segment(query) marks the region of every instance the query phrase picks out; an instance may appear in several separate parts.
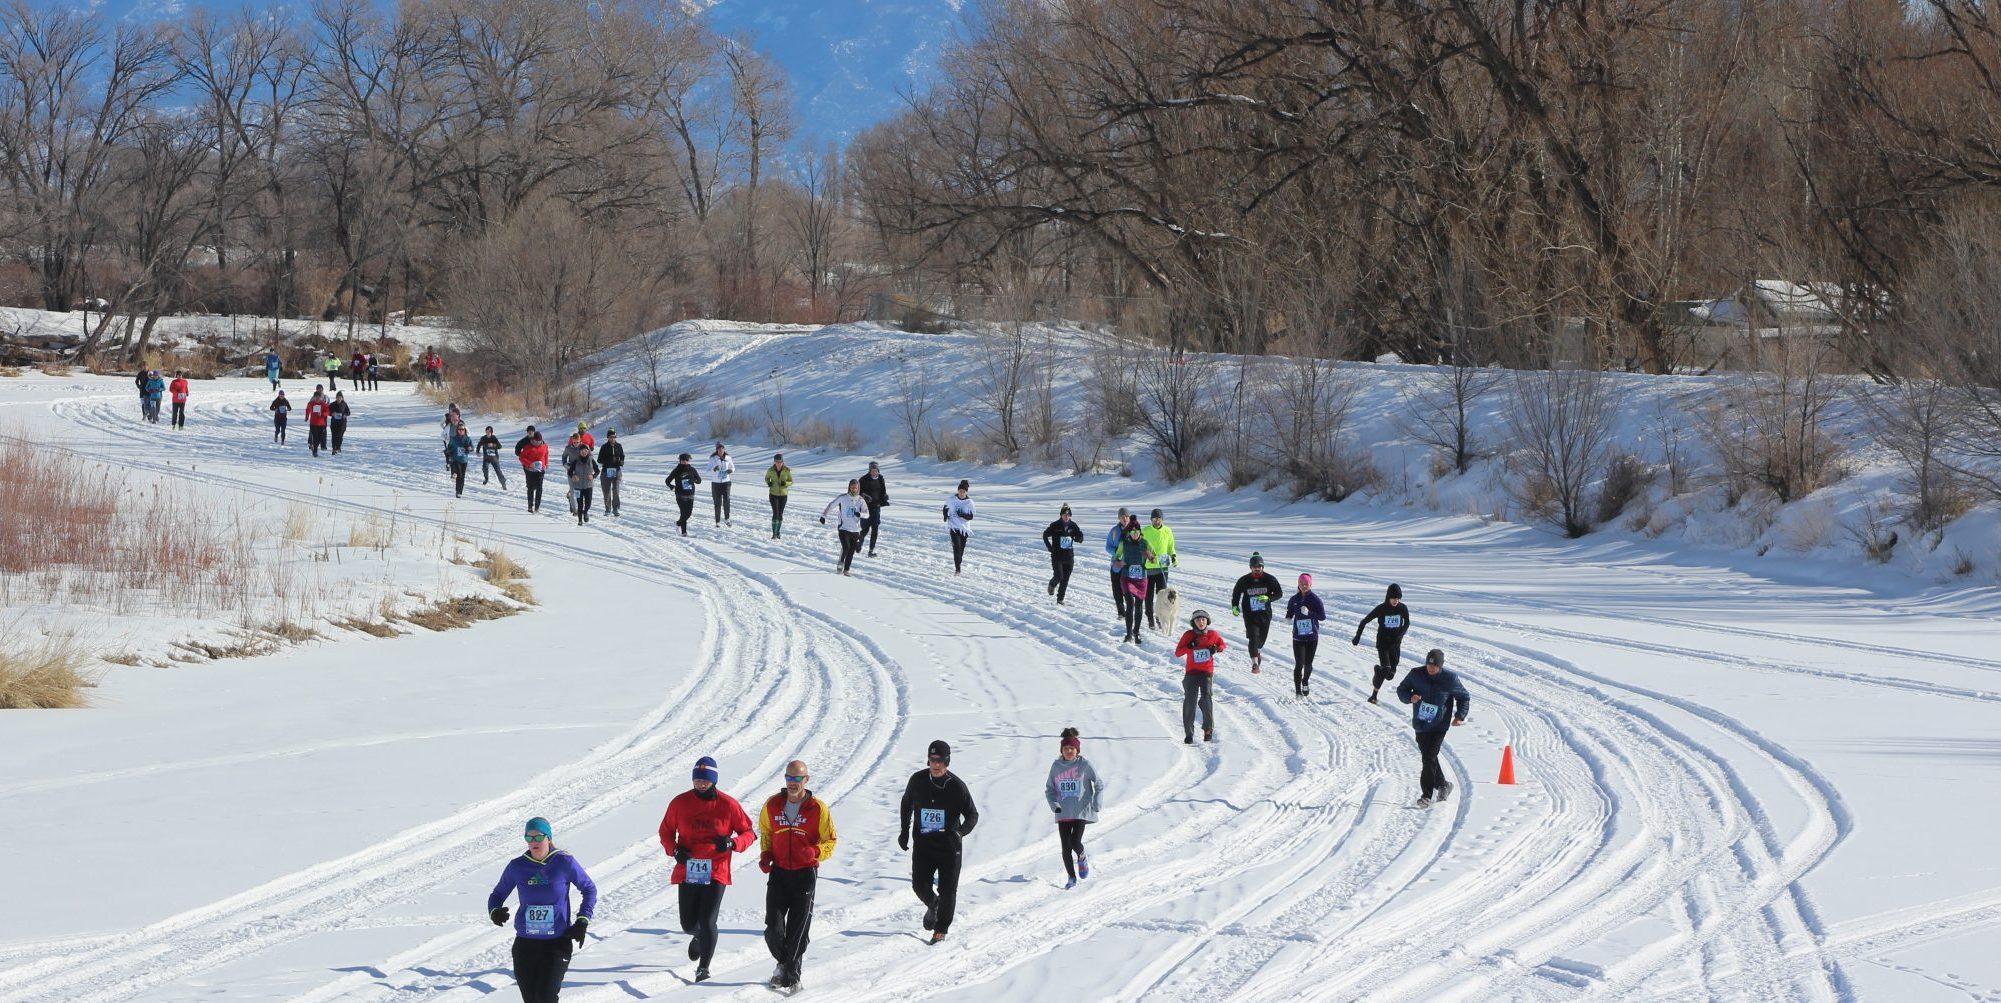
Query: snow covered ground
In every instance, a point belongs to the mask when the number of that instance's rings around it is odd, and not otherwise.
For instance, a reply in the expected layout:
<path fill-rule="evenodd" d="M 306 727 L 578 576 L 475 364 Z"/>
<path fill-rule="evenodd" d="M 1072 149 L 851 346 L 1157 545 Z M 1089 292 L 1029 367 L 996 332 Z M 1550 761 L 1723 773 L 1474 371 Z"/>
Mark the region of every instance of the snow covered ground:
<path fill-rule="evenodd" d="M 2001 1000 L 2001 870 L 1990 850 L 2001 761 L 1994 590 L 1814 556 L 1780 558 L 1620 532 L 1567 542 L 1535 528 L 1378 504 L 1290 504 L 1261 493 L 883 456 L 891 497 L 881 554 L 836 577 L 833 538 L 811 516 L 869 457 L 786 450 L 799 475 L 785 539 L 771 542 L 758 477 L 770 448 L 733 443 L 741 471 L 734 525 L 677 536 L 661 477 L 678 451 L 701 451 L 700 405 L 623 434 L 631 461 L 624 516 L 577 528 L 556 505 L 529 516 L 514 486 L 451 499 L 435 454 L 432 407 L 403 389 L 358 397 L 350 450 L 334 462 L 266 449 L 262 388 L 252 381 L 207 384 L 181 437 L 134 422 L 124 380 L 76 378 L 76 393 L 4 408 L 109 461 L 433 526 L 472 527 L 532 569 L 540 610 L 449 634 L 323 644 L 260 657 L 112 677 L 102 710 L 0 715 L 0 785 L 0 806 L 32 858 L 0 923 L 0 1000 L 468 1000 L 513 998 L 505 934 L 484 921 L 484 895 L 535 813 L 592 872 L 604 895 L 590 939 L 571 967 L 565 1000 L 763 999 L 762 877 L 741 857 L 712 982 L 695 987 L 654 827 L 700 754 L 721 760 L 724 788 L 755 806 L 790 758 L 806 758 L 841 830 L 840 848 L 823 870 L 806 991 L 836 999 Z M 1333 615 L 1310 704 L 1293 701 L 1283 647 L 1256 676 L 1233 650 L 1218 679 L 1220 742 L 1190 750 L 1179 745 L 1180 677 L 1164 636 L 1121 647 L 1096 549 L 1081 557 L 1068 606 L 1049 599 L 1037 534 L 1067 501 L 1095 545 L 1118 504 L 1165 508 L 1180 537 L 1182 612 L 1207 606 L 1236 645 L 1226 594 L 1253 549 L 1285 583 L 1310 570 Z M 708 362 L 681 368 L 751 401 L 775 372 L 799 405 L 864 422 L 878 449 L 895 438 L 880 404 L 883 359 L 913 346 L 848 330 L 727 332 L 689 348 Z M 1446 746 L 1458 793 L 1442 807 L 1412 810 L 1418 761 L 1403 711 L 1364 704 L 1371 651 L 1337 641 L 1394 580 L 1415 610 L 1406 656 L 1442 646 L 1474 695 L 1473 715 Z M 932 738 L 946 738 L 980 806 L 951 941 L 925 948 L 895 831 L 900 789 Z M 1105 818 L 1089 832 L 1093 877 L 1067 892 L 1040 784 L 1066 724 L 1108 783 Z M 953 578 L 935 507 L 963 475 L 982 508 L 965 576 Z M 1510 743 L 1523 783 L 1491 783 Z M 32 384 L 0 380 L 2 405 Z M 928 357 L 949 369 L 950 338 Z"/>

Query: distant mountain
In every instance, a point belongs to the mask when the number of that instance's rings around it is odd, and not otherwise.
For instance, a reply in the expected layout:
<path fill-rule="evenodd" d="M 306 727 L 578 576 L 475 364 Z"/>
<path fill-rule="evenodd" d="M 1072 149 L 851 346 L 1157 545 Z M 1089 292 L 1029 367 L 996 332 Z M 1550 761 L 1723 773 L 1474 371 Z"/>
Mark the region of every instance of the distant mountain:
<path fill-rule="evenodd" d="M 715 0 L 709 10 L 712 25 L 723 32 L 753 32 L 757 46 L 787 70 L 797 97 L 796 136 L 801 143 L 847 139 L 902 109 L 904 94 L 920 89 L 933 78 L 942 49 L 964 33 L 974 13 L 963 0 Z"/>

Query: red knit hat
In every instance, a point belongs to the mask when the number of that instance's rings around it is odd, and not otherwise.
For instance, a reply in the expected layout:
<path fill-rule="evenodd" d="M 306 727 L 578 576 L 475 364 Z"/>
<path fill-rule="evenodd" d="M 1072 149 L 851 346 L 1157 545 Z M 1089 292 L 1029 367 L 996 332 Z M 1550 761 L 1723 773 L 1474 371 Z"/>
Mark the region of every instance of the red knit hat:
<path fill-rule="evenodd" d="M 1077 748 L 1081 753 L 1081 741 L 1074 728 L 1066 728 L 1059 742 L 1059 752 L 1066 748 Z"/>

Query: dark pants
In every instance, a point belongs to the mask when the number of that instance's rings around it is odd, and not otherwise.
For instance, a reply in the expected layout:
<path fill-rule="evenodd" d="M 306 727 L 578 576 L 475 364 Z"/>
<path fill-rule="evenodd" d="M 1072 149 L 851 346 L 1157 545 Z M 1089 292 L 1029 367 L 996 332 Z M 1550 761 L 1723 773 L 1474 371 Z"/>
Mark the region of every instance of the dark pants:
<path fill-rule="evenodd" d="M 174 428 L 183 428 L 185 424 L 185 410 L 186 406 L 185 402 L 177 402 L 172 404 L 171 421 Z"/>
<path fill-rule="evenodd" d="M 1062 602 L 1067 594 L 1068 583 L 1074 570 L 1074 551 L 1060 549 L 1051 552 L 1052 577 L 1049 585 L 1055 592 L 1058 602 Z"/>
<path fill-rule="evenodd" d="M 556 1003 L 572 956 L 573 943 L 567 936 L 548 939 L 515 938 L 512 953 L 515 975 L 523 1003 Z"/>
<path fill-rule="evenodd" d="M 1400 640 L 1386 645 L 1379 640 L 1377 647 L 1377 665 L 1373 674 L 1372 692 L 1379 691 L 1382 686 L 1393 678 L 1400 660 Z"/>
<path fill-rule="evenodd" d="M 1128 637 L 1137 639 L 1141 626 L 1142 614 L 1145 607 L 1143 596 L 1132 593 L 1122 582 L 1132 580 L 1121 577 L 1122 583 L 1119 587 L 1126 600 L 1122 609 L 1122 617 Z"/>
<path fill-rule="evenodd" d="M 319 450 L 326 446 L 326 426 L 309 424 L 309 435 L 308 444 L 313 456 L 317 456 Z"/>
<path fill-rule="evenodd" d="M 675 524 L 683 536 L 687 534 L 687 526 L 691 518 L 695 502 L 695 496 L 691 493 L 684 494 L 677 492 L 675 496 L 679 513 L 679 518 Z"/>
<path fill-rule="evenodd" d="M 1087 823 L 1076 818 L 1057 821 L 1058 832 L 1062 847 L 1062 859 L 1068 876 L 1074 880 L 1077 876 L 1075 859 L 1084 857 L 1083 834 Z"/>
<path fill-rule="evenodd" d="M 619 488 L 622 480 L 621 476 L 608 474 L 600 477 L 603 487 L 605 511 L 609 514 L 617 514 L 619 510 Z"/>
<path fill-rule="evenodd" d="M 919 899 L 929 908 L 935 908 L 936 914 L 932 929 L 939 934 L 947 933 L 955 912 L 957 887 L 962 863 L 961 848 L 949 843 L 933 847 L 934 837 L 920 837 L 912 856 L 912 887 Z M 936 892 L 932 887 L 935 878 Z"/>
<path fill-rule="evenodd" d="M 1418 732 L 1415 737 L 1422 759 L 1420 783 L 1423 795 L 1429 797 L 1444 785 L 1445 779 L 1438 757 L 1448 732 L 1444 730 L 1429 732 Z"/>
<path fill-rule="evenodd" d="M 963 560 L 967 539 L 967 535 L 956 530 L 951 530 L 947 532 L 950 536 L 955 572 L 962 570 Z"/>
<path fill-rule="evenodd" d="M 775 961 L 791 976 L 798 977 L 809 940 L 818 869 L 809 867 L 797 869 L 774 868 L 770 873 L 767 889 L 765 941 Z"/>
<path fill-rule="evenodd" d="M 1122 620 L 1126 617 L 1128 603 L 1131 599 L 1123 587 L 1123 573 L 1119 570 L 1113 569 L 1110 573 L 1113 594 L 1117 610 Z"/>
<path fill-rule="evenodd" d="M 731 518 L 731 499 L 730 494 L 731 484 L 727 482 L 711 482 L 715 521 L 720 523 Z"/>
<path fill-rule="evenodd" d="M 876 548 L 878 534 L 882 519 L 878 506 L 871 503 L 868 517 L 862 520 L 861 536 L 865 537 L 869 553 L 873 555 Z"/>
<path fill-rule="evenodd" d="M 1294 676 L 1296 694 L 1302 692 L 1309 686 L 1318 639 L 1317 634 L 1307 636 L 1295 636 L 1293 640 Z"/>
<path fill-rule="evenodd" d="M 463 496 L 464 482 L 468 467 L 468 463 L 454 460 L 449 462 L 455 489 L 455 495 Z"/>
<path fill-rule="evenodd" d="M 585 487 L 571 489 L 574 496 L 574 509 L 579 525 L 583 524 L 588 522 L 593 500 L 593 490 L 587 481 Z"/>
<path fill-rule="evenodd" d="M 772 518 L 772 534 L 775 539 L 781 535 L 783 516 L 789 496 L 781 495 L 769 495 Z"/>
<path fill-rule="evenodd" d="M 330 422 L 331 442 L 331 449 L 337 453 L 342 449 L 346 427 L 345 421 Z"/>
<path fill-rule="evenodd" d="M 274 442 L 282 443 L 286 442 L 288 421 L 286 416 L 278 413 L 274 418 Z"/>
<path fill-rule="evenodd" d="M 1247 645 L 1251 658 L 1256 659 L 1261 658 L 1261 650 L 1267 641 L 1272 618 L 1270 610 L 1260 612 L 1254 611 L 1244 613 L 1244 619 Z"/>
<path fill-rule="evenodd" d="M 542 499 L 545 471 L 525 470 L 524 474 L 526 482 L 526 490 L 528 511 L 533 512 L 538 511 Z"/>
<path fill-rule="evenodd" d="M 841 552 L 839 560 L 839 568 L 843 571 L 850 570 L 854 555 L 861 549 L 862 532 L 856 531 L 838 530 L 838 534 L 840 542 Z"/>
<path fill-rule="evenodd" d="M 1167 572 L 1163 569 L 1156 570 L 1150 569 L 1147 575 L 1148 587 L 1145 594 L 1144 605 L 1146 620 L 1149 627 L 1157 626 L 1156 621 L 1154 600 L 1156 595 L 1167 588 Z"/>
<path fill-rule="evenodd" d="M 499 480 L 501 488 L 505 489 L 506 485 L 503 468 L 497 456 L 488 456 L 483 459 L 482 474 L 482 484 L 488 483 L 490 477 Z"/>
<path fill-rule="evenodd" d="M 700 969 L 707 969 L 716 947 L 720 905 L 727 886 L 719 883 L 703 885 L 685 883 L 679 886 L 680 921 L 682 930 L 693 938 L 690 950 Z"/>
<path fill-rule="evenodd" d="M 1183 709 L 1184 735 L 1192 737 L 1196 710 L 1199 703 L 1205 733 L 1214 731 L 1213 709 L 1213 674 L 1206 672 L 1185 672 L 1184 677 L 1184 694 Z"/>

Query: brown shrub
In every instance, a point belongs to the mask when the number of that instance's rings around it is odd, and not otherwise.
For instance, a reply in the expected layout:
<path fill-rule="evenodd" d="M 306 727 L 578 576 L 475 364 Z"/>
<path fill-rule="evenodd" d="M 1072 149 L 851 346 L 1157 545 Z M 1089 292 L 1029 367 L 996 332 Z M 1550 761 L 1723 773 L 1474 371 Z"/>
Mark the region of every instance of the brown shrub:
<path fill-rule="evenodd" d="M 0 709 L 49 709 L 81 707 L 85 705 L 84 690 L 95 685 L 95 679 L 82 669 L 87 657 L 72 638 L 58 637 L 16 644 L 10 638 L 0 637 Z"/>

